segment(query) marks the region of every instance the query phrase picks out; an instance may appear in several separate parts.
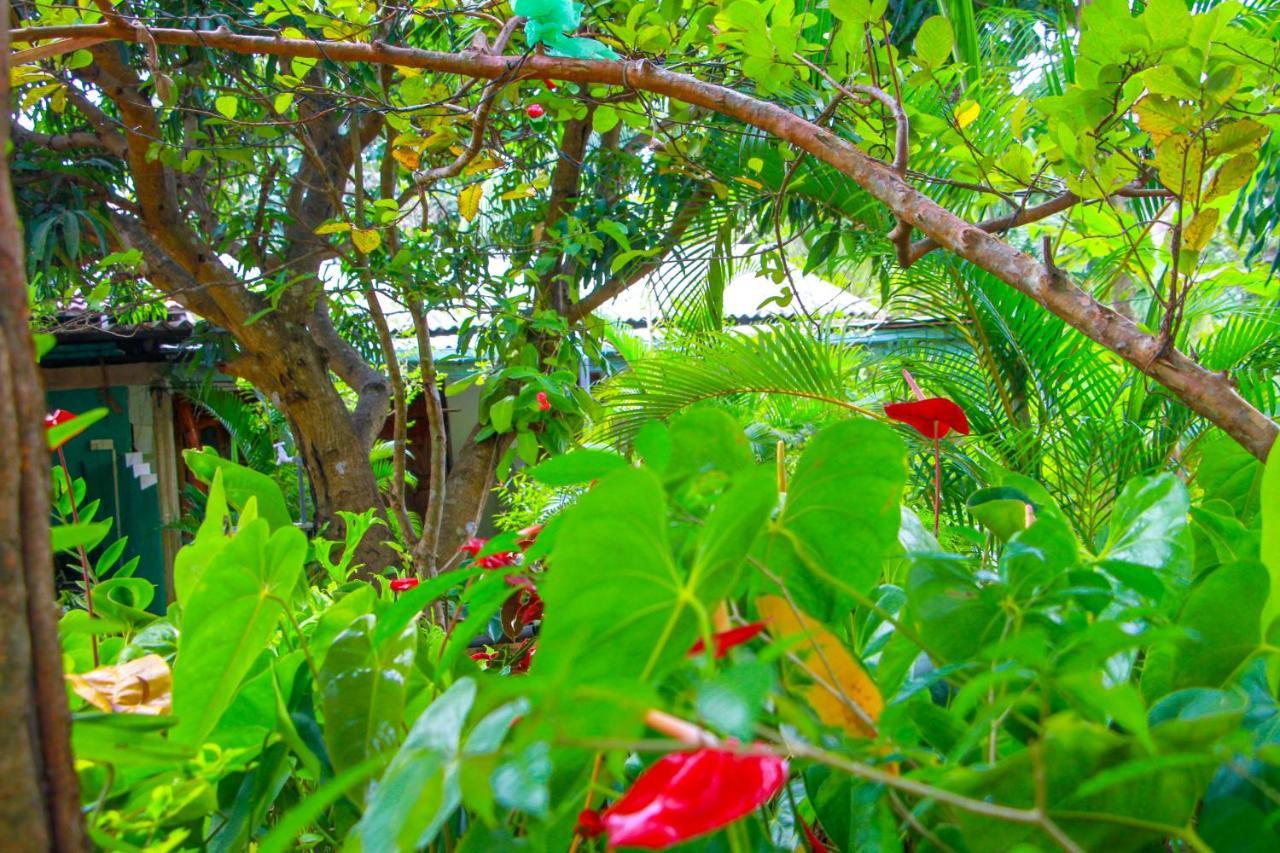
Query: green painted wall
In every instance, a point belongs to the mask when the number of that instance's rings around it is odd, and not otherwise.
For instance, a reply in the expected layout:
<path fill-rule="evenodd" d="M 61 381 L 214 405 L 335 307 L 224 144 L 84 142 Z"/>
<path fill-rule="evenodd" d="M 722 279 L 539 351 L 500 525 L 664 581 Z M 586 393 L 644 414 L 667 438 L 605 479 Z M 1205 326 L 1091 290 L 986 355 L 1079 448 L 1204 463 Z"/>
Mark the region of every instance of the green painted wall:
<path fill-rule="evenodd" d="M 86 501 L 101 500 L 97 520 L 118 519 L 119 526 L 105 541 L 109 543 L 119 534 L 129 537 L 122 563 L 136 556 L 141 558 L 135 576 L 145 578 L 156 584 L 158 592 L 150 608 L 158 613 L 163 612 L 165 602 L 163 553 L 158 488 L 154 485 L 144 490 L 125 462 L 125 454 L 134 450 L 127 388 L 115 385 L 106 391 L 114 405 L 108 416 L 69 442 L 63 449 L 72 476 L 84 478 L 87 486 Z M 82 413 L 106 404 L 101 389 L 56 390 L 47 394 L 49 409 L 60 408 L 76 413 Z M 116 451 L 90 450 L 93 440 L 110 439 Z"/>

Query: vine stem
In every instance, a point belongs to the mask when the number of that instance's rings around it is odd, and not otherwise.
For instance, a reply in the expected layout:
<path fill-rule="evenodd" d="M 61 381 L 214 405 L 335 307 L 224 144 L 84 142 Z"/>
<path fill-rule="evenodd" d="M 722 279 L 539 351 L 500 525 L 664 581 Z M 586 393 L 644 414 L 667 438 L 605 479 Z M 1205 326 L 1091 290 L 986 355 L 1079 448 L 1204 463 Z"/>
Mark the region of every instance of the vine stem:
<path fill-rule="evenodd" d="M 934 469 L 934 509 L 933 532 L 935 540 L 939 537 L 940 521 L 941 483 L 941 467 L 939 427 L 935 422 L 933 433 L 935 464 Z"/>

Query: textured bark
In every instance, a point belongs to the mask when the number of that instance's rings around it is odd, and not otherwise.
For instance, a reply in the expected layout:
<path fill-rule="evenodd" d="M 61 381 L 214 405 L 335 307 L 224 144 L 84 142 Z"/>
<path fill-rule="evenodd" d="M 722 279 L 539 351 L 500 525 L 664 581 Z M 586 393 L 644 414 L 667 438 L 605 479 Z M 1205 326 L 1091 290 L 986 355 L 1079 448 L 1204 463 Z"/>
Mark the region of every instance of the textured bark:
<path fill-rule="evenodd" d="M 1207 370 L 1080 289 L 1061 274 L 938 205 L 886 165 L 866 154 L 857 146 L 775 104 L 661 68 L 648 61 L 594 61 L 538 56 L 517 59 L 474 52 L 450 53 L 391 46 L 383 43 L 323 42 L 235 34 L 225 29 L 209 32 L 154 27 L 148 31 L 157 43 L 208 47 L 246 54 L 261 54 L 404 66 L 491 80 L 509 75 L 621 86 L 656 93 L 717 112 L 772 133 L 836 168 L 881 202 L 901 222 L 921 232 L 940 246 L 988 271 L 1168 388 L 1180 401 L 1228 433 L 1255 456 L 1265 458 L 1277 434 L 1277 425 L 1238 395 L 1229 376 Z M 28 42 L 68 36 L 137 39 L 135 32 L 112 24 L 24 29 L 19 38 Z"/>
<path fill-rule="evenodd" d="M 62 671 L 49 536 L 49 456 L 43 431 L 44 397 L 35 365 L 30 333 L 21 238 L 6 159 L 0 166 L 0 427 L 6 439 L 0 443 L 0 471 L 7 482 L 0 490 L 0 721 L 0 850 L 81 851 L 85 846 L 79 808 L 78 782 L 72 764 L 68 710 Z M 0 2 L 0 108 L 8 115 L 8 2 Z M 0 121 L 0 149 L 5 151 L 10 124 Z"/>

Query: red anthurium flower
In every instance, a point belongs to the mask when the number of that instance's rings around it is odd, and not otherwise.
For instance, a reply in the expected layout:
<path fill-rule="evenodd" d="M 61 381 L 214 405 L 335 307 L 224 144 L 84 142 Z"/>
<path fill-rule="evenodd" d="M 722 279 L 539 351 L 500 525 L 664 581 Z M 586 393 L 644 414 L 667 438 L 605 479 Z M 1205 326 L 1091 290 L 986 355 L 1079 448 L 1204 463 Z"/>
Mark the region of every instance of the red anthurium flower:
<path fill-rule="evenodd" d="M 970 430 L 966 415 L 961 407 L 952 401 L 944 398 L 928 398 L 920 400 L 885 405 L 885 413 L 890 419 L 910 425 L 927 438 L 942 438 L 953 430 L 962 435 L 968 435 Z"/>
<path fill-rule="evenodd" d="M 579 832 L 587 837 L 605 832 L 610 847 L 629 847 L 660 850 L 714 831 L 750 813 L 768 801 L 781 789 L 787 777 L 787 762 L 776 755 L 707 747 L 694 751 L 666 755 L 644 772 L 621 798 L 599 813 L 588 810 L 579 815 Z"/>
<path fill-rule="evenodd" d="M 714 643 L 715 659 L 722 659 L 729 650 L 750 640 L 763 631 L 767 625 L 763 622 L 756 622 L 714 634 L 712 638 Z M 691 648 L 688 653 L 689 658 L 703 653 L 706 648 L 704 640 L 700 638 Z"/>
<path fill-rule="evenodd" d="M 517 543 L 520 548 L 524 550 L 532 546 L 545 525 L 540 524 L 536 524 L 518 531 L 520 538 Z"/>
<path fill-rule="evenodd" d="M 545 109 L 539 104 L 535 103 L 529 105 L 525 110 L 530 119 L 540 119 L 545 113 Z"/>
<path fill-rule="evenodd" d="M 472 537 L 465 542 L 458 550 L 463 553 L 467 553 L 473 558 L 481 551 L 487 542 L 487 539 L 475 537 Z"/>
<path fill-rule="evenodd" d="M 538 406 L 541 411 L 550 411 L 552 407 L 548 396 L 545 391 L 538 391 L 536 397 Z"/>
<path fill-rule="evenodd" d="M 420 582 L 418 578 L 409 577 L 411 578 L 399 578 L 391 580 L 390 585 L 391 590 L 397 592 L 402 592 L 410 590 L 418 586 Z"/>

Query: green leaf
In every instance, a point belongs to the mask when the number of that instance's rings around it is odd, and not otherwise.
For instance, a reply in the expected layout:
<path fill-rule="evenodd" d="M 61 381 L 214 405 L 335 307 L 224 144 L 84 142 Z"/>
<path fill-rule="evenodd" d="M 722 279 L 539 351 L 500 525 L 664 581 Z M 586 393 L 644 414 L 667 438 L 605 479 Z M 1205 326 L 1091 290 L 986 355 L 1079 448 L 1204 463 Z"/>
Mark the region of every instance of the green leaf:
<path fill-rule="evenodd" d="M 1273 444 L 1273 449 L 1268 455 L 1262 478 L 1261 491 L 1261 559 L 1268 571 L 1270 579 L 1269 593 L 1261 614 L 1263 636 L 1270 636 L 1272 628 L 1280 614 L 1280 451 L 1276 451 Z M 1274 656 L 1268 666 L 1273 688 L 1277 682 L 1277 674 L 1280 670 L 1280 666 Z"/>
<path fill-rule="evenodd" d="M 943 16 L 937 15 L 927 19 L 920 27 L 914 43 L 916 57 L 924 66 L 937 69 L 947 60 L 955 43 L 954 34 L 951 23 Z"/>
<path fill-rule="evenodd" d="M 602 134 L 607 133 L 615 127 L 619 121 L 617 110 L 610 106 L 606 105 L 599 105 L 593 113 L 592 120 L 593 130 L 598 133 Z"/>
<path fill-rule="evenodd" d="M 234 119 L 238 111 L 239 102 L 239 98 L 233 95 L 224 95 L 216 98 L 215 103 L 215 107 L 220 114 L 228 119 Z"/>
<path fill-rule="evenodd" d="M 1171 691 L 1191 687 L 1220 687 L 1234 674 L 1241 663 L 1255 652 L 1262 638 L 1261 616 L 1269 588 L 1267 570 L 1256 561 L 1239 561 L 1218 567 L 1191 590 L 1176 623 L 1188 631 L 1188 636 L 1177 643 L 1176 648 L 1170 644 L 1152 647 L 1144 667 L 1141 685 L 1144 696 L 1151 700 Z"/>
<path fill-rule="evenodd" d="M 515 397 L 508 395 L 492 403 L 489 409 L 489 421 L 495 431 L 499 433 L 505 433 L 511 430 L 513 416 L 515 408 Z"/>
<path fill-rule="evenodd" d="M 996 641 L 1006 621 L 1000 603 L 1005 594 L 1002 585 L 992 584 L 981 587 L 976 583 L 968 563 L 959 557 L 936 555 L 916 555 L 913 560 L 906 584 L 908 603 L 907 616 L 927 645 L 927 649 L 937 662 L 965 661 L 975 656 L 986 643 Z"/>
<path fill-rule="evenodd" d="M 539 444 L 537 435 L 530 429 L 517 429 L 516 444 L 517 453 L 522 461 L 529 465 L 537 463 L 539 452 Z"/>
<path fill-rule="evenodd" d="M 221 472 L 228 502 L 239 511 L 243 511 L 250 499 L 256 499 L 258 516 L 267 521 L 273 531 L 293 525 L 284 497 L 279 487 L 269 476 L 222 458 L 212 451 L 198 450 L 186 450 L 183 454 L 184 461 L 191 472 L 203 483 L 210 484 L 217 472 Z"/>
<path fill-rule="evenodd" d="M 87 551 L 95 547 L 110 533 L 113 522 L 110 518 L 99 522 L 82 521 L 78 523 L 63 524 L 52 527 L 50 533 L 52 550 L 56 552 L 75 553 L 82 547 Z"/>
<path fill-rule="evenodd" d="M 975 490 L 966 501 L 966 506 L 974 517 L 991 531 L 1000 541 L 1007 541 L 1012 535 L 1026 528 L 1027 518 L 1027 509 L 1032 503 L 1031 499 L 1022 491 L 1012 487 L 997 486 Z"/>
<path fill-rule="evenodd" d="M 1171 580 L 1188 579 L 1190 567 L 1190 543 L 1187 521 L 1189 498 L 1184 484 L 1174 475 L 1166 473 L 1151 477 L 1140 477 L 1128 482 L 1117 499 L 1112 513 L 1107 541 L 1099 557 L 1100 564 L 1105 568 L 1121 563 L 1150 569 Z"/>
<path fill-rule="evenodd" d="M 266 520 L 256 519 L 244 525 L 196 581 L 185 608 L 173 677 L 173 711 L 179 722 L 172 735 L 175 741 L 198 744 L 214 727 L 258 657 L 266 649 L 283 614 L 282 607 L 299 580 L 306 551 L 306 536 L 290 525 L 272 533 Z"/>
<path fill-rule="evenodd" d="M 906 476 L 905 447 L 897 433 L 886 425 L 867 420 L 845 420 L 825 428 L 810 440 L 796 467 L 777 526 L 765 552 L 765 562 L 782 575 L 801 609 L 820 619 L 850 605 L 850 596 L 866 594 L 879 581 L 884 560 L 900 550 L 897 539 L 901 518 L 900 504 Z"/>
<path fill-rule="evenodd" d="M 673 560 L 667 536 L 666 496 L 654 473 L 644 469 L 624 469 L 606 477 L 565 513 L 550 563 L 556 567 L 539 586 L 549 619 L 543 623 L 537 662 L 530 672 L 540 680 L 581 682 L 636 681 L 658 673 L 664 665 L 683 658 L 697 632 L 697 618 L 680 595 L 688 577 Z"/>
<path fill-rule="evenodd" d="M 369 758 L 388 752 L 398 743 L 406 698 L 406 684 L 414 661 L 417 629 L 410 625 L 394 638 L 380 645 L 374 642 L 375 616 L 367 614 L 358 617 L 333 641 L 320 672 L 319 687 L 325 722 L 325 737 L 333 767 L 339 771 L 357 766 Z"/>
<path fill-rule="evenodd" d="M 612 452 L 590 449 L 579 449 L 563 455 L 551 457 L 529 470 L 529 476 L 538 482 L 548 486 L 561 487 L 586 483 L 600 478 L 627 466 L 626 460 Z"/>
<path fill-rule="evenodd" d="M 646 466 L 660 473 L 666 470 L 670 462 L 673 450 L 673 443 L 667 426 L 660 421 L 655 420 L 647 423 L 637 432 L 633 444 L 633 449 Z"/>
<path fill-rule="evenodd" d="M 463 724 L 475 700 L 476 684 L 472 678 L 461 678 L 432 703 L 416 720 L 369 801 L 363 816 L 352 832 L 364 851 L 412 850 L 424 847 L 432 841 L 447 817 L 457 808 L 461 801 L 457 762 Z"/>
<path fill-rule="evenodd" d="M 749 443 L 741 426 L 734 418 L 723 411 L 715 409 L 695 409 L 672 419 L 669 425 L 672 449 L 671 460 L 665 472 L 665 481 L 673 483 L 701 474 L 730 475 L 753 462 Z"/>

